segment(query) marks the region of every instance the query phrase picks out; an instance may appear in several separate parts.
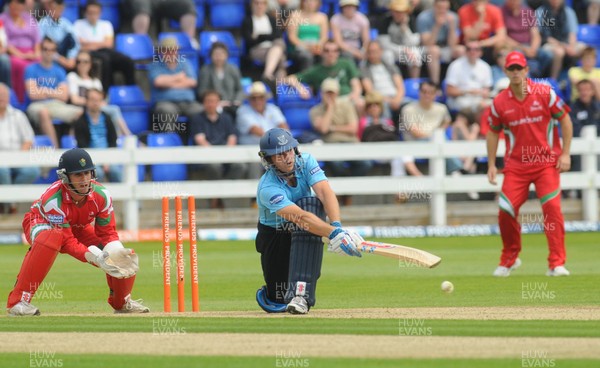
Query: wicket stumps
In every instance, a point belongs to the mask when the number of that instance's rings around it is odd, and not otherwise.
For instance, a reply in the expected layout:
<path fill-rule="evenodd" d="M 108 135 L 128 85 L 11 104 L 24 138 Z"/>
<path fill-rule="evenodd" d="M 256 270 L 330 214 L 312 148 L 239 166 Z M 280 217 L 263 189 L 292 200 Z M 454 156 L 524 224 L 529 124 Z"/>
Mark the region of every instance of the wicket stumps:
<path fill-rule="evenodd" d="M 169 197 L 162 197 L 162 222 L 163 244 L 163 275 L 164 297 L 164 312 L 171 312 L 171 264 L 170 229 L 169 206 Z M 177 280 L 178 306 L 178 312 L 185 312 L 185 274 L 183 240 L 183 220 L 182 199 L 179 195 L 175 197 L 176 242 Z M 195 202 L 195 197 L 188 195 L 188 214 L 190 255 L 192 294 L 192 310 L 198 313 L 200 309 L 199 302 L 198 283 L 197 240 L 196 223 Z"/>

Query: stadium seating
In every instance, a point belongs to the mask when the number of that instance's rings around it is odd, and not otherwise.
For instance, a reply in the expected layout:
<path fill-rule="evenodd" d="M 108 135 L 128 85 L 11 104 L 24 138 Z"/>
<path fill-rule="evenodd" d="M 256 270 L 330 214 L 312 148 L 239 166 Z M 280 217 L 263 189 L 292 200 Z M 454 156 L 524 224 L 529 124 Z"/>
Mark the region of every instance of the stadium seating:
<path fill-rule="evenodd" d="M 152 181 L 174 181 L 187 180 L 187 166 L 184 164 L 157 164 L 151 166 Z M 178 134 L 174 133 L 156 133 L 148 135 L 148 146 L 153 148 L 182 146 L 182 141 Z"/>
<path fill-rule="evenodd" d="M 312 126 L 310 121 L 309 112 L 312 107 L 319 103 L 319 99 L 316 97 L 312 97 L 306 100 L 302 99 L 294 88 L 288 85 L 283 84 L 278 86 L 278 91 L 277 95 L 278 105 L 282 111 L 290 128 L 291 133 L 295 138 L 299 138 L 304 132 L 312 131 Z M 302 85 L 308 89 L 310 88 L 306 85 Z"/>
<path fill-rule="evenodd" d="M 108 95 L 109 102 L 120 107 L 124 119 L 132 133 L 137 134 L 142 132 L 148 130 L 149 114 L 149 104 L 145 99 L 144 95 L 140 87 L 136 85 L 130 86 L 113 86 L 109 88 Z"/>
<path fill-rule="evenodd" d="M 79 11 L 79 7 L 77 3 L 75 2 L 65 2 L 65 8 L 63 12 L 62 16 L 67 19 L 73 23 L 77 20 L 80 19 Z"/>
<path fill-rule="evenodd" d="M 600 25 L 580 24 L 578 27 L 577 40 L 584 43 L 596 48 L 600 48 Z"/>
<path fill-rule="evenodd" d="M 53 146 L 52 142 L 48 136 L 44 135 L 35 135 L 32 150 L 32 159 L 37 159 L 41 162 L 47 159 L 47 155 L 51 154 L 55 148 Z M 33 184 L 49 184 L 55 182 L 58 178 L 56 171 L 57 167 L 53 167 L 43 176 L 41 176 L 34 181 Z"/>
<path fill-rule="evenodd" d="M 77 147 L 77 142 L 74 136 L 70 135 L 63 135 L 61 138 L 60 144 L 62 149 L 69 149 Z"/>
<path fill-rule="evenodd" d="M 183 57 L 183 59 L 189 62 L 194 72 L 197 73 L 199 66 L 199 55 L 198 50 L 193 48 L 188 35 L 184 33 L 180 32 L 161 32 L 158 37 L 158 43 L 160 44 L 163 39 L 170 37 L 176 38 L 179 45 L 179 55 Z"/>
<path fill-rule="evenodd" d="M 153 41 L 149 35 L 133 34 L 117 34 L 115 41 L 115 50 L 127 55 L 136 62 L 136 69 L 146 69 L 147 65 L 143 63 L 152 60 L 155 51 Z"/>
<path fill-rule="evenodd" d="M 405 95 L 407 97 L 409 97 L 414 100 L 418 100 L 419 98 L 419 89 L 421 82 L 425 81 L 427 79 L 423 78 L 406 78 L 408 79 L 404 79 Z"/>
<path fill-rule="evenodd" d="M 203 31 L 199 33 L 200 49 L 200 56 L 202 59 L 203 63 L 210 63 L 210 51 L 211 47 L 214 42 L 221 42 L 225 44 L 229 51 L 229 57 L 228 61 L 233 64 L 240 66 L 240 49 L 232 33 L 227 31 Z"/>
<path fill-rule="evenodd" d="M 561 89 L 558 83 L 555 79 L 551 78 L 532 78 L 532 81 L 539 83 L 545 84 L 550 86 L 560 98 L 566 101 L 569 101 L 566 98 L 565 94 Z"/>
<path fill-rule="evenodd" d="M 208 0 L 209 15 L 211 27 L 216 28 L 239 28 L 241 25 L 246 13 L 246 2 L 243 0 Z"/>

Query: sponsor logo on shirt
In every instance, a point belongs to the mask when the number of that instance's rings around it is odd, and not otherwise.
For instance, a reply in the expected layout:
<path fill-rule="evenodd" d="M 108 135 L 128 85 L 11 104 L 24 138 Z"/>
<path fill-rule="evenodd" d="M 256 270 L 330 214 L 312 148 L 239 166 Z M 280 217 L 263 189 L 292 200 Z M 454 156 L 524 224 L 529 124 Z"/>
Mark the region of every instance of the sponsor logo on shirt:
<path fill-rule="evenodd" d="M 53 224 L 60 224 L 64 223 L 64 216 L 60 215 L 56 215 L 49 214 L 47 217 L 48 221 Z"/>
<path fill-rule="evenodd" d="M 511 121 L 507 124 L 510 126 L 516 126 L 524 124 L 538 123 L 543 121 L 543 117 L 541 116 L 537 116 L 539 117 L 525 117 L 518 120 Z"/>
<path fill-rule="evenodd" d="M 323 170 L 318 165 L 316 166 L 310 170 L 310 175 L 313 175 Z"/>
<path fill-rule="evenodd" d="M 284 196 L 282 194 L 278 194 L 273 196 L 272 196 L 269 201 L 272 205 L 276 204 L 280 202 L 284 199 Z"/>
<path fill-rule="evenodd" d="M 530 111 L 542 110 L 542 107 L 540 103 L 536 100 L 531 104 Z"/>

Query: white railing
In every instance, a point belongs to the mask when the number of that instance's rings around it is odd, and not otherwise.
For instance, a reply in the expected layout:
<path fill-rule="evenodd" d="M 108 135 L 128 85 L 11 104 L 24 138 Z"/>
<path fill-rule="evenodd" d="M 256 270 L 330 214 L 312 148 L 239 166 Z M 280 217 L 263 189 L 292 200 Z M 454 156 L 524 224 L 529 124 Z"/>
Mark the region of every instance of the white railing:
<path fill-rule="evenodd" d="M 341 178 L 330 178 L 335 193 L 353 195 L 394 194 L 401 192 L 415 192 L 428 193 L 431 225 L 446 225 L 446 196 L 450 193 L 463 193 L 468 191 L 487 192 L 498 192 L 502 183 L 502 174 L 499 178 L 498 186 L 489 185 L 486 175 L 474 175 L 451 177 L 445 174 L 445 157 L 486 156 L 485 141 L 466 142 L 462 141 L 446 142 L 442 131 L 437 131 L 431 142 L 402 142 L 345 144 L 301 145 L 300 149 L 311 153 L 320 161 L 371 159 L 376 160 L 387 160 L 407 155 L 429 159 L 429 175 L 421 177 L 402 177 L 376 176 Z M 158 148 L 138 148 L 136 137 L 126 137 L 123 149 L 89 149 L 95 165 L 108 164 L 125 164 L 123 183 L 106 183 L 114 200 L 125 201 L 125 230 L 139 230 L 139 201 L 153 199 L 159 200 L 162 196 L 193 195 L 198 198 L 250 198 L 256 195 L 257 180 L 190 181 L 178 182 L 138 182 L 137 165 L 147 165 L 161 163 L 185 163 L 258 162 L 258 147 L 248 146 L 200 148 L 196 147 Z M 597 191 L 600 187 L 600 176 L 597 171 L 597 157 L 600 153 L 600 141 L 596 136 L 596 127 L 585 127 L 582 132 L 582 137 L 573 140 L 571 154 L 582 156 L 582 171 L 564 173 L 561 177 L 562 189 L 582 189 L 583 221 L 598 221 L 598 198 Z M 0 152 L 0 161 L 5 166 L 19 167 L 34 166 L 55 166 L 63 151 L 41 147 L 25 152 Z M 31 202 L 39 197 L 47 185 L 11 185 L 0 187 L 0 202 Z M 498 156 L 504 155 L 504 147 L 501 141 Z"/>

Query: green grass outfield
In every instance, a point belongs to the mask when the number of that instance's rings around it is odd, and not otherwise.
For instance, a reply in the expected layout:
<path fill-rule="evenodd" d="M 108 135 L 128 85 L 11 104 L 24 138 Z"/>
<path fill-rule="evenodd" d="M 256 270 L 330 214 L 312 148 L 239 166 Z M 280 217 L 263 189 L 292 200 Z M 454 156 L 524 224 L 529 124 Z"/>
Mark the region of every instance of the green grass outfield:
<path fill-rule="evenodd" d="M 600 306 L 600 246 L 598 233 L 567 234 L 568 268 L 573 275 L 565 278 L 549 278 L 545 276 L 547 252 L 545 237 L 541 235 L 524 235 L 523 265 L 508 278 L 501 279 L 490 277 L 496 266 L 501 246 L 499 237 L 469 237 L 405 239 L 379 239 L 383 241 L 412 246 L 430 251 L 442 257 L 442 263 L 435 269 L 419 269 L 387 258 L 371 255 L 358 259 L 326 253 L 317 295 L 317 309 L 362 308 L 465 307 L 545 307 Z M 0 332 L 152 332 L 152 318 L 135 316 L 113 317 L 106 302 L 107 290 L 104 274 L 65 255 L 60 255 L 33 302 L 43 312 L 39 318 L 0 318 Z M 202 311 L 258 311 L 253 294 L 263 284 L 259 256 L 255 251 L 253 242 L 209 242 L 199 241 L 200 299 Z M 399 318 L 354 319 L 285 317 L 271 318 L 265 314 L 258 317 L 231 318 L 219 317 L 177 317 L 188 333 L 249 333 L 399 335 Z M 458 320 L 449 314 L 446 319 L 428 319 L 421 321 L 437 336 L 530 337 L 583 337 L 600 338 L 600 321 L 552 320 L 511 321 L 501 320 Z M 203 366 L 260 367 L 294 366 L 292 361 L 278 365 L 275 353 L 268 357 L 226 357 L 110 355 L 81 355 L 56 353 L 64 367 L 122 366 L 131 367 Z M 310 357 L 302 366 L 321 367 L 523 367 L 521 359 L 457 359 L 447 360 L 339 359 Z M 134 298 L 142 298 L 157 316 L 163 317 L 161 245 L 157 243 L 125 244 L 134 248 L 140 256 L 140 269 L 134 290 Z M 6 297 L 12 286 L 26 250 L 25 245 L 0 247 L 0 295 Z M 0 367 L 32 367 L 27 353 L 0 353 Z M 585 367 L 600 366 L 600 361 L 556 359 L 555 367 Z M 439 289 L 442 280 L 451 280 L 455 286 L 454 294 L 445 294 Z M 186 280 L 187 310 L 191 308 L 188 276 Z M 176 286 L 173 284 L 173 309 L 176 310 Z M 186 248 L 186 261 L 190 258 Z"/>

